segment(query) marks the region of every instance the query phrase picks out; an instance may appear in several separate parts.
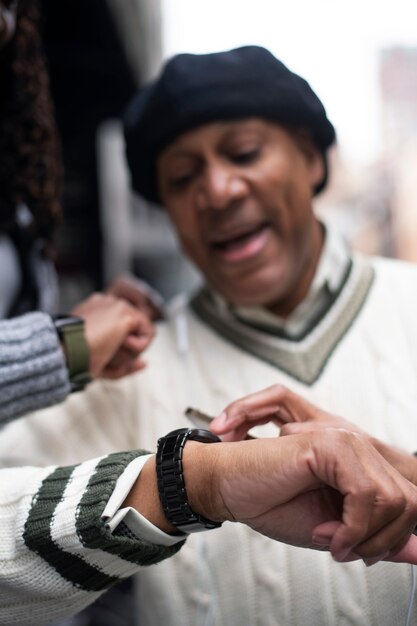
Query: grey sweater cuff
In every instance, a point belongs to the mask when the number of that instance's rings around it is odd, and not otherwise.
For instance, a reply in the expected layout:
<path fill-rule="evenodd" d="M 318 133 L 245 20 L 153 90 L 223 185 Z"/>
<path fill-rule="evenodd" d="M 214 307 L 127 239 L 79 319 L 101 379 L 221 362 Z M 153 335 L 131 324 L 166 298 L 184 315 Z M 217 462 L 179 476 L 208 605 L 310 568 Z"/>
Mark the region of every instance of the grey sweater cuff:
<path fill-rule="evenodd" d="M 0 325 L 0 425 L 4 425 L 8 421 L 29 412 L 61 402 L 70 393 L 70 385 L 65 360 L 54 325 L 49 315 L 39 312 L 33 312 L 11 320 L 1 320 Z"/>

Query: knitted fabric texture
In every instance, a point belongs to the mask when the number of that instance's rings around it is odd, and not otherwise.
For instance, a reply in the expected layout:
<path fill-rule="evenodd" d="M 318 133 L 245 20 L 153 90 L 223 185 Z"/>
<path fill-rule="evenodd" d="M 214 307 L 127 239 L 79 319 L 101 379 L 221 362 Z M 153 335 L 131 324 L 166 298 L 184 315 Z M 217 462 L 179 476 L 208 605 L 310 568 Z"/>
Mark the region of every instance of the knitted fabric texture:
<path fill-rule="evenodd" d="M 64 357 L 52 320 L 47 314 L 35 312 L 9 320 L 0 321 L 0 424 L 31 411 L 61 402 L 70 391 L 69 379 Z"/>
<path fill-rule="evenodd" d="M 417 432 L 416 408 L 417 402 L 417 291 L 411 287 L 417 282 L 416 265 L 379 259 L 366 259 L 364 263 L 374 270 L 373 282 L 361 307 L 340 339 L 313 384 L 305 384 L 275 365 L 237 346 L 200 319 L 185 303 L 176 306 L 170 319 L 161 323 L 147 356 L 149 366 L 144 371 L 116 382 L 100 381 L 89 386 L 84 393 L 71 395 L 65 404 L 8 425 L 0 438 L 0 459 L 14 464 L 47 455 L 50 463 L 65 465 L 78 462 L 67 455 L 85 458 L 133 448 L 153 449 L 156 440 L 171 430 L 190 425 L 183 413 L 186 406 L 194 406 L 211 415 L 218 415 L 231 401 L 272 385 L 283 384 L 324 409 L 346 418 L 379 439 L 410 452 L 416 450 Z M 265 538 L 241 524 L 224 524 L 219 530 L 191 535 L 175 558 L 167 559 L 156 567 L 143 568 L 138 576 L 135 619 L 142 626 L 194 626 L 208 621 L 214 626 L 258 625 L 331 626 L 343 624 L 358 626 L 391 626 L 404 624 L 411 581 L 409 566 L 383 562 L 367 569 L 361 562 L 338 564 L 323 552 L 297 548 Z M 349 293 L 361 293 L 358 287 L 362 282 L 348 280 L 331 310 L 304 338 L 287 343 L 287 352 L 301 348 L 313 356 L 309 349 L 321 335 L 320 347 L 330 345 L 328 333 L 321 334 L 321 327 L 338 329 L 333 320 L 346 318 L 337 307 L 340 300 L 352 312 L 355 307 Z M 276 428 L 268 424 L 253 434 L 276 437 Z M 54 515 L 61 526 L 59 506 Z M 417 624 L 416 606 L 412 617 Z"/>
<path fill-rule="evenodd" d="M 104 590 L 138 571 L 140 566 L 152 564 L 170 556 L 179 550 L 183 543 L 168 547 L 154 545 L 131 535 L 127 537 L 112 534 L 101 516 L 118 478 L 133 459 L 147 453 L 141 450 L 113 454 L 68 467 L 2 469 L 2 484 L 0 491 L 0 505 L 8 528 L 1 530 L 2 537 L 0 583 L 0 623 L 9 625 L 38 626 L 67 617 L 94 601 Z"/>
<path fill-rule="evenodd" d="M 304 384 L 311 385 L 317 380 L 336 347 L 351 326 L 366 300 L 373 281 L 374 271 L 371 266 L 357 258 L 351 265 L 349 272 L 339 292 L 329 301 L 327 309 L 322 312 L 320 318 L 299 337 L 291 338 L 282 333 L 267 331 L 239 321 L 235 316 L 220 316 L 212 304 L 209 290 L 203 289 L 194 297 L 191 306 L 195 313 L 222 336 L 247 352 L 282 370 Z"/>

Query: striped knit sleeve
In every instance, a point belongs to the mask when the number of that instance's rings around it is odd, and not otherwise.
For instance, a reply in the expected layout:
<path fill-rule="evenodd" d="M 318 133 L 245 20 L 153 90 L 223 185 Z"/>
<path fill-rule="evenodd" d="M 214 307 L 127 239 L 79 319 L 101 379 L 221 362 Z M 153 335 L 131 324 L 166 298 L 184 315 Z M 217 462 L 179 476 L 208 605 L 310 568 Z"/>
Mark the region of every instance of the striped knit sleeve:
<path fill-rule="evenodd" d="M 0 473 L 0 624 L 25 626 L 41 626 L 74 614 L 95 600 L 103 591 L 122 579 L 135 573 L 141 566 L 156 563 L 178 551 L 183 543 L 168 547 L 151 544 L 136 537 L 112 535 L 100 517 L 119 477 L 130 462 L 145 451 L 132 451 L 124 453 L 117 453 L 69 467 L 3 469 Z"/>
<path fill-rule="evenodd" d="M 9 320 L 0 320 L 0 425 L 29 412 L 61 402 L 71 390 L 64 356 L 60 346 L 58 337 L 51 319 L 46 313 L 35 312 Z"/>

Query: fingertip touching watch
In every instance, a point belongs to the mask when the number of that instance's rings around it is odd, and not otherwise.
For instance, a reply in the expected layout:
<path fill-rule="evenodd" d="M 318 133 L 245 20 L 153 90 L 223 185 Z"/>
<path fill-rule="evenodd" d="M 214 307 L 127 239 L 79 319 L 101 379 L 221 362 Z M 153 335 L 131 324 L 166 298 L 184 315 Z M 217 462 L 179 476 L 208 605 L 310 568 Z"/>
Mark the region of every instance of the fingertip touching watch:
<path fill-rule="evenodd" d="M 184 480 L 182 459 L 184 447 L 188 440 L 192 440 L 207 443 L 214 443 L 220 441 L 219 437 L 207 430 L 199 429 L 182 428 L 171 432 L 158 440 L 158 446 L 156 458 L 156 467 L 159 496 L 165 516 L 172 525 L 180 531 L 185 534 L 218 528 L 223 524 L 208 519 L 192 511 L 188 501 L 186 488 Z"/>
<path fill-rule="evenodd" d="M 89 350 L 84 331 L 84 320 L 80 317 L 68 315 L 57 315 L 52 318 L 59 338 L 65 353 L 71 388 L 71 391 L 82 391 L 91 380 L 89 372 Z"/>

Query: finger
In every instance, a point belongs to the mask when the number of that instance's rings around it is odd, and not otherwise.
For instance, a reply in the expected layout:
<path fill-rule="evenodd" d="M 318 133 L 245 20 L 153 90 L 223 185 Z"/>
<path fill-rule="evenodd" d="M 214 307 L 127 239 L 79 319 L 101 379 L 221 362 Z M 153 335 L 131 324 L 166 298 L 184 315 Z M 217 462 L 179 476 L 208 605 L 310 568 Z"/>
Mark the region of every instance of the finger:
<path fill-rule="evenodd" d="M 333 538 L 341 523 L 340 521 L 329 521 L 318 525 L 313 529 L 312 536 L 312 541 L 313 545 L 322 550 L 329 550 Z M 359 560 L 361 560 L 361 556 L 354 552 L 348 552 L 343 560 L 344 563 Z"/>
<path fill-rule="evenodd" d="M 244 423 L 240 425 L 236 428 L 226 432 L 221 435 L 223 441 L 233 442 L 234 441 L 242 441 L 248 437 L 248 432 L 252 427 L 262 425 L 271 421 L 269 418 L 265 418 L 256 421 L 256 423 Z M 209 427 L 212 431 L 212 422 Z"/>
<path fill-rule="evenodd" d="M 344 502 L 343 522 L 332 538 L 331 551 L 336 560 L 343 560 L 349 550 L 354 551 L 367 561 L 371 559 L 371 564 L 399 551 L 403 548 L 415 526 L 415 508 L 412 504 L 414 494 L 408 494 L 403 492 L 400 484 L 390 478 L 389 472 L 384 472 L 384 468 L 381 463 L 380 476 L 380 485 L 376 481 L 376 486 L 363 494 L 355 493 L 346 496 Z M 357 540 L 362 533 L 362 540 Z"/>
<path fill-rule="evenodd" d="M 143 364 L 146 362 L 141 358 L 141 353 L 137 354 L 136 352 L 133 354 L 129 351 L 122 348 L 117 351 L 117 352 L 107 364 L 103 371 L 111 372 L 119 369 L 120 368 L 122 372 L 126 369 L 137 369 L 137 364 Z"/>
<path fill-rule="evenodd" d="M 128 335 L 123 342 L 121 347 L 131 355 L 136 356 L 142 352 L 148 347 L 152 340 L 153 336 L 150 335 L 146 336 Z"/>
<path fill-rule="evenodd" d="M 126 307 L 129 307 L 129 315 L 127 319 L 127 329 L 130 334 L 134 334 L 140 337 L 144 337 L 150 339 L 154 336 L 155 332 L 154 326 L 148 317 L 144 313 L 137 310 L 126 304 Z"/>
<path fill-rule="evenodd" d="M 417 514 L 415 487 L 396 472 L 364 437 L 342 430 L 328 429 L 326 433 L 319 433 L 311 440 L 319 444 L 310 463 L 314 473 L 340 492 L 344 496 L 341 522 L 339 526 L 327 528 L 326 537 L 326 527 L 314 530 L 316 535 L 315 540 L 320 542 L 319 530 L 323 535 L 321 543 L 331 542 L 329 548 L 336 561 L 344 561 L 354 553 L 365 559 L 368 565 L 400 551 L 404 546 L 414 528 Z"/>
<path fill-rule="evenodd" d="M 123 364 L 116 367 L 108 367 L 101 373 L 100 377 L 110 380 L 116 380 L 139 371 L 143 370 L 147 365 L 145 361 L 140 359 L 132 362 Z"/>
<path fill-rule="evenodd" d="M 367 535 L 370 523 L 371 514 L 370 513 L 374 499 L 363 496 L 357 498 L 353 504 L 351 514 L 346 523 L 342 523 L 336 531 L 332 539 L 330 546 L 330 550 L 332 555 L 335 560 L 341 562 L 347 557 L 349 553 L 354 551 L 356 545 Z"/>
<path fill-rule="evenodd" d="M 332 556 L 341 562 L 349 552 L 353 552 L 356 545 L 365 541 L 377 531 L 391 521 L 395 515 L 395 505 L 390 504 L 390 498 L 395 492 L 389 471 L 395 472 L 367 441 L 364 437 L 341 429 L 329 429 L 320 432 L 310 433 L 310 441 L 314 453 L 309 463 L 313 473 L 344 496 L 341 523 L 335 532 L 330 545 Z"/>
<path fill-rule="evenodd" d="M 283 385 L 275 385 L 236 401 L 230 404 L 221 415 L 213 421 L 213 431 L 220 434 L 236 428 L 243 423 L 250 424 L 249 428 L 259 424 L 262 419 L 266 418 L 280 426 L 290 422 L 315 422 L 326 419 L 338 419 L 323 411 L 296 394 Z M 337 425 L 333 423 L 333 428 Z"/>
<path fill-rule="evenodd" d="M 280 385 L 275 385 L 268 388 L 252 394 L 236 401 L 228 405 L 221 415 L 215 418 L 212 423 L 213 432 L 222 434 L 245 423 L 249 424 L 249 428 L 258 424 L 260 420 L 276 421 L 280 423 L 287 421 L 292 421 L 289 416 L 284 415 L 288 411 L 284 405 L 284 400 L 292 394 L 288 389 Z"/>
<path fill-rule="evenodd" d="M 132 354 L 130 351 L 123 349 L 125 348 L 120 348 L 106 365 L 106 368 L 115 369 L 119 367 L 124 367 L 129 364 L 133 364 L 138 358 L 138 354 L 136 353 Z"/>
<path fill-rule="evenodd" d="M 313 529 L 312 536 L 312 541 L 315 545 L 329 548 L 333 538 L 341 523 L 340 521 L 328 521 L 318 525 Z"/>
<path fill-rule="evenodd" d="M 108 288 L 108 292 L 118 296 L 126 300 L 136 308 L 144 312 L 151 320 L 155 321 L 164 318 L 164 301 L 160 294 L 146 283 L 135 277 L 127 276 L 125 277 L 120 277 Z"/>
<path fill-rule="evenodd" d="M 386 525 L 364 542 L 355 547 L 355 551 L 366 561 L 372 560 L 375 562 L 396 554 L 402 550 L 406 544 L 415 527 L 415 518 L 411 513 L 404 500 L 404 505 L 398 504 L 399 511 L 403 510 L 403 513 L 397 514 L 396 510 L 393 510 L 394 519 Z"/>
<path fill-rule="evenodd" d="M 331 521 L 329 522 L 325 522 L 316 526 L 313 530 L 312 537 L 312 542 L 314 546 L 321 550 L 329 550 L 333 538 L 336 531 L 340 525 L 340 521 Z M 343 559 L 343 563 L 356 561 L 363 559 L 360 555 L 354 552 L 348 552 Z"/>
<path fill-rule="evenodd" d="M 391 562 L 403 563 L 407 563 L 417 565 L 417 537 L 413 534 L 409 539 L 404 547 L 396 554 L 384 559 Z"/>
<path fill-rule="evenodd" d="M 233 442 L 240 441 L 245 439 L 245 433 L 241 434 L 238 429 L 234 429 L 221 435 L 221 438 L 223 442 Z M 211 426 L 210 424 L 210 428 L 211 430 Z"/>

